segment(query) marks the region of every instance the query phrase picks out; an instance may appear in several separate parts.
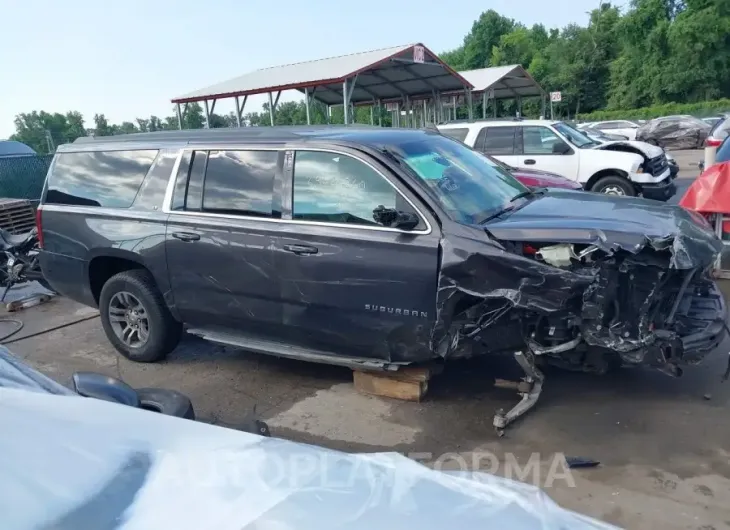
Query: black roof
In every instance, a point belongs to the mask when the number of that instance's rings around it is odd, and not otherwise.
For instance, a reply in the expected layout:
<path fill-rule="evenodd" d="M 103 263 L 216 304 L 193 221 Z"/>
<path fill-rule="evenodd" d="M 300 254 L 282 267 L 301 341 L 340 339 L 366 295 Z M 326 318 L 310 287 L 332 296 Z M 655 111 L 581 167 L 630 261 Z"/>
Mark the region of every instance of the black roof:
<path fill-rule="evenodd" d="M 429 133 L 439 133 L 434 129 L 403 129 L 361 125 L 346 126 L 338 125 L 315 125 L 309 126 L 244 127 L 238 128 L 200 129 L 166 131 L 97 137 L 80 137 L 60 151 L 73 151 L 75 147 L 90 147 L 98 145 L 133 143 L 137 149 L 146 144 L 157 146 L 167 144 L 180 144 L 214 142 L 229 143 L 237 142 L 262 143 L 270 143 L 292 141 L 338 141 L 367 144 L 384 144 L 397 143 Z"/>

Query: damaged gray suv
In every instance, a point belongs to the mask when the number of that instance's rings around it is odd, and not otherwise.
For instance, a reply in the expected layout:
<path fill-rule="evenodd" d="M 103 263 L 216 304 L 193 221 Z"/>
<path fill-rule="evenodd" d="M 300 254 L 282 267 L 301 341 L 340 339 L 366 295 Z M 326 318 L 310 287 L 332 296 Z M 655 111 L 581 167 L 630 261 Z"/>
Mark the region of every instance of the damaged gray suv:
<path fill-rule="evenodd" d="M 166 132 L 81 139 L 59 148 L 50 169 L 38 214 L 43 274 L 59 293 L 100 309 L 103 327 L 111 343 L 124 357 L 141 362 L 161 361 L 177 344 L 183 331 L 217 342 L 267 354 L 364 368 L 394 370 L 407 364 L 480 355 L 513 354 L 527 374 L 521 405 L 494 419 L 500 429 L 533 404 L 543 383 L 538 364 L 551 363 L 572 369 L 601 373 L 614 364 L 649 365 L 676 377 L 684 365 L 697 363 L 722 341 L 726 307 L 709 271 L 722 245 L 704 220 L 680 208 L 642 199 L 559 190 L 529 189 L 461 143 L 432 131 L 349 127 L 261 128 Z"/>

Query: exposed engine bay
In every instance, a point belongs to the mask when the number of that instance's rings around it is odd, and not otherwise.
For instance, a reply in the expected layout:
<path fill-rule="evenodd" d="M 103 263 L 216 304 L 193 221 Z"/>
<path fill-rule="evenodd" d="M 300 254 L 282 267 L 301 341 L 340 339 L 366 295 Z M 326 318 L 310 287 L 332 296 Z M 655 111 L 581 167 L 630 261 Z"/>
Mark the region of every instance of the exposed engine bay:
<path fill-rule="evenodd" d="M 442 239 L 442 269 L 439 281 L 439 318 L 432 337 L 434 350 L 446 358 L 501 353 L 512 354 L 526 373 L 525 381 L 531 390 L 523 389 L 520 407 L 530 409 L 542 386 L 541 364 L 552 364 L 568 369 L 599 373 L 621 365 L 647 365 L 675 377 L 682 374 L 682 366 L 696 364 L 721 343 L 726 331 L 724 300 L 712 278 L 711 269 L 722 244 L 704 221 L 677 207 L 662 207 L 653 212 L 632 209 L 633 199 L 620 198 L 625 209 L 616 209 L 614 218 L 607 218 L 606 212 L 593 211 L 593 230 L 571 225 L 574 216 L 554 214 L 546 218 L 544 212 L 550 204 L 549 196 L 485 228 L 493 244 L 487 251 L 460 237 Z M 514 411 L 494 418 L 498 430 L 527 410 Z M 586 197 L 581 207 L 591 209 L 592 198 Z"/>

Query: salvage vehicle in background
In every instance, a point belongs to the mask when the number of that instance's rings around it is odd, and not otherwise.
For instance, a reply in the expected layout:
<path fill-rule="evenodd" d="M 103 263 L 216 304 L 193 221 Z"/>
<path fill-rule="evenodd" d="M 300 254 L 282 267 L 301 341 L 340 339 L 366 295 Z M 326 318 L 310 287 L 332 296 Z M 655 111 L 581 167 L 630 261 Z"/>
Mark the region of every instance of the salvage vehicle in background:
<path fill-rule="evenodd" d="M 686 115 L 679 115 L 653 119 L 641 126 L 637 132 L 636 139 L 667 149 L 692 149 L 701 148 L 709 134 L 711 128 L 709 124 L 697 118 Z"/>
<path fill-rule="evenodd" d="M 578 127 L 582 130 L 589 128 L 601 131 L 605 133 L 618 135 L 628 140 L 635 140 L 639 125 L 633 121 L 627 120 L 614 120 L 610 121 L 592 122 L 581 127 Z"/>
<path fill-rule="evenodd" d="M 557 188 L 577 190 L 583 190 L 582 186 L 578 183 L 556 174 L 533 169 L 521 168 L 515 168 L 488 155 L 481 154 L 498 170 L 505 171 L 525 186 L 532 188 Z"/>
<path fill-rule="evenodd" d="M 432 131 L 351 126 L 191 130 L 86 138 L 58 147 L 43 192 L 38 218 L 42 240 L 41 265 L 46 278 L 59 293 L 99 309 L 104 332 L 118 352 L 136 362 L 160 361 L 178 344 L 183 330 L 208 340 L 266 354 L 366 369 L 396 370 L 410 364 L 483 355 L 513 355 L 528 377 L 529 399 L 511 412 L 494 417 L 499 430 L 535 403 L 542 387 L 540 361 L 599 374 L 614 364 L 647 365 L 677 377 L 685 364 L 695 364 L 718 345 L 725 333 L 723 298 L 708 272 L 722 245 L 705 221 L 680 208 L 642 199 L 560 190 L 531 190 L 462 143 Z M 616 158 L 639 155 L 602 152 Z"/>
<path fill-rule="evenodd" d="M 600 193 L 629 196 L 641 195 L 647 198 L 666 201 L 676 193 L 676 187 L 672 181 L 664 152 L 657 148 L 650 148 L 651 152 L 644 152 L 634 147 L 621 144 L 601 144 L 563 121 L 525 120 L 487 121 L 454 122 L 438 125 L 441 134 L 464 136 L 463 142 L 478 151 L 491 156 L 512 166 L 533 168 L 558 174 L 581 184 L 584 189 Z"/>
<path fill-rule="evenodd" d="M 590 138 L 601 143 L 611 141 L 622 141 L 629 139 L 626 137 L 615 134 L 605 133 L 597 129 L 594 129 L 590 127 L 583 127 L 579 129 L 579 130 L 586 134 Z"/>
<path fill-rule="evenodd" d="M 617 138 L 616 135 L 608 135 L 589 128 L 584 128 L 580 130 L 585 133 L 588 137 L 602 145 L 612 144 L 614 149 L 618 148 L 625 151 L 634 152 L 648 158 L 650 158 L 658 153 L 656 146 L 640 141 L 630 141 L 623 138 Z M 663 151 L 665 157 L 670 170 L 670 176 L 673 180 L 678 175 L 679 167 L 673 155 L 667 151 Z"/>
<path fill-rule="evenodd" d="M 498 171 L 504 171 L 526 186 L 533 188 L 559 188 L 579 190 L 583 189 L 581 184 L 557 174 L 534 169 L 518 168 L 509 165 L 489 155 L 479 153 L 486 158 L 488 163 Z M 466 136 L 466 129 L 445 129 L 441 132 L 436 128 L 431 130 L 433 130 L 460 141 L 462 136 Z"/>

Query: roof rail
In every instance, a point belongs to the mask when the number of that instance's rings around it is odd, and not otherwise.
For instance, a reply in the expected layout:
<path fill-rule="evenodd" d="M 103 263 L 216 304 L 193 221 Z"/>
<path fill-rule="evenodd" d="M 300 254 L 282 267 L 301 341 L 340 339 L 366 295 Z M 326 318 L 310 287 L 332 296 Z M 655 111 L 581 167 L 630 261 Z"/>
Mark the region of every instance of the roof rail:
<path fill-rule="evenodd" d="M 510 117 L 492 118 L 489 117 L 485 118 L 463 119 L 449 120 L 445 120 L 438 125 L 449 124 L 458 124 L 462 123 L 467 124 L 471 123 L 488 122 L 500 121 L 504 122 L 509 121 L 523 121 L 526 119 L 523 117 Z"/>

